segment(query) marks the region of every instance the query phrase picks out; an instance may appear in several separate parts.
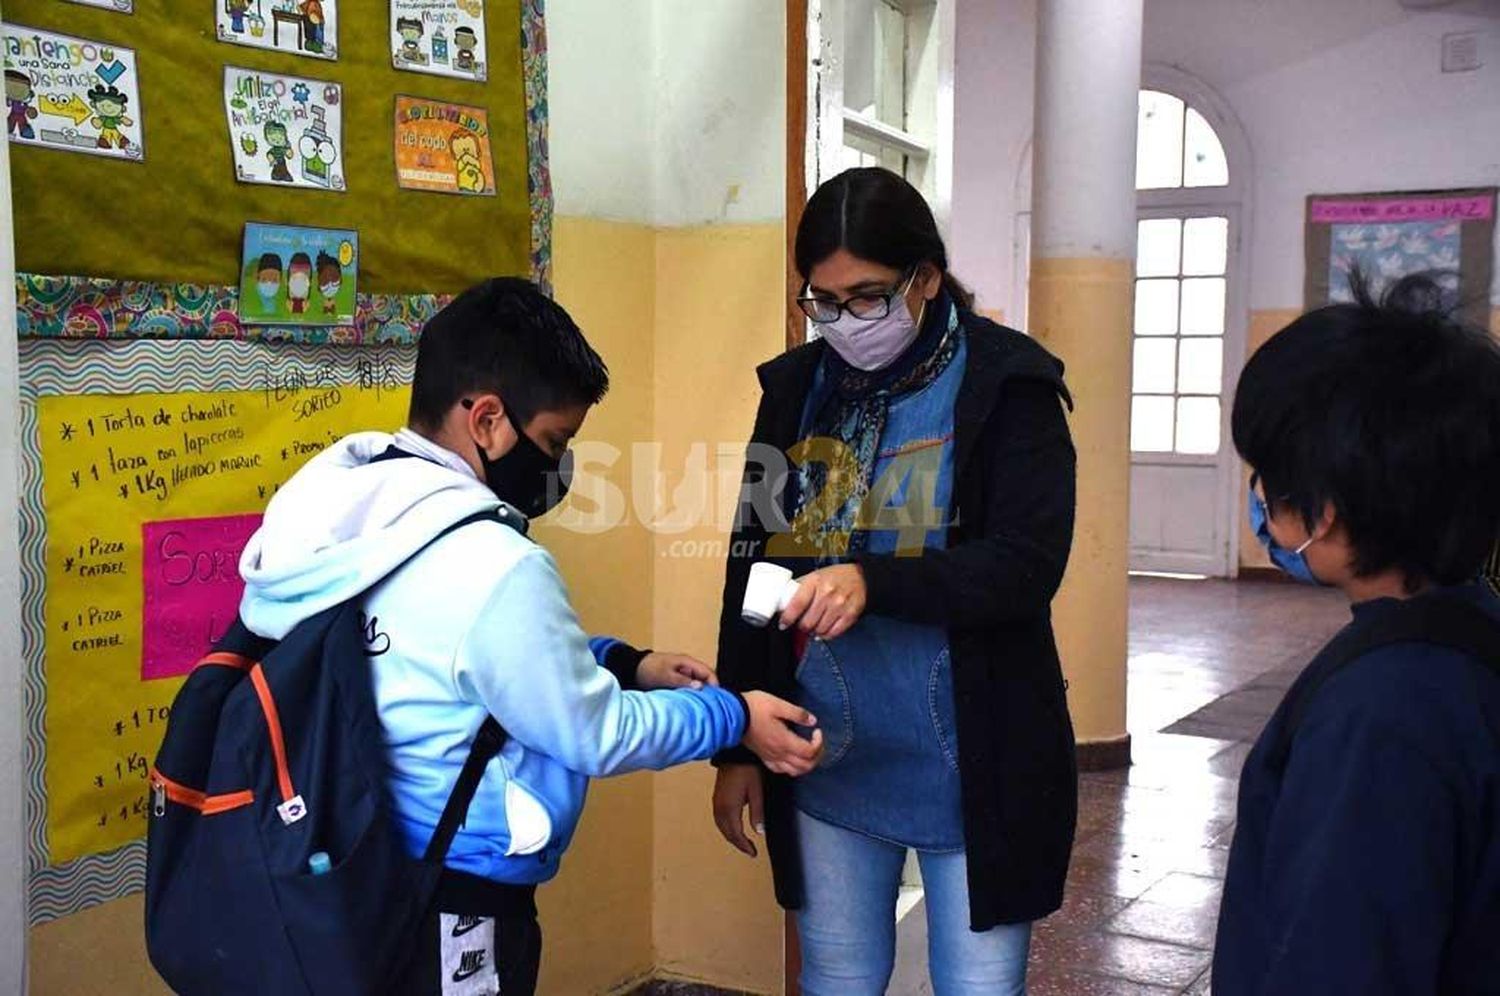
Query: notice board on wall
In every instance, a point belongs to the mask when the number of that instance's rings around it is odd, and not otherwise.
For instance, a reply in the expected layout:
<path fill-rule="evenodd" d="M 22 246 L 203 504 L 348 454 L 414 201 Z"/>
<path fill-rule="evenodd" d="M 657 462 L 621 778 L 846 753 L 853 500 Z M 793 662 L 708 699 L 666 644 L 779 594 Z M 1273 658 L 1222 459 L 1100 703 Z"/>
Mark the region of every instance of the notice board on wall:
<path fill-rule="evenodd" d="M 488 66 L 484 80 L 402 73 L 391 66 L 388 2 L 340 2 L 337 59 L 308 57 L 217 40 L 214 14 L 227 0 L 181 0 L 137 5 L 132 15 L 50 0 L 6 0 L 4 14 L 14 50 L 32 52 L 39 31 L 54 66 L 71 60 L 64 49 L 46 43 L 47 32 L 93 43 L 77 48 L 68 78 L 85 73 L 98 85 L 114 73 L 89 57 L 134 52 L 138 100 L 125 109 L 133 124 L 125 130 L 145 150 L 138 162 L 12 144 L 18 272 L 218 285 L 235 283 L 241 231 L 247 220 L 359 230 L 364 253 L 361 290 L 379 293 L 454 293 L 483 275 L 530 275 L 545 282 L 549 256 L 551 195 L 546 160 L 545 44 L 541 0 L 484 0 Z M 397 183 L 393 120 L 397 93 L 486 109 L 497 196 L 485 204 L 404 190 Z M 258 71 L 269 88 L 279 77 L 313 82 L 304 93 L 290 82 L 281 95 L 284 109 L 303 116 L 288 123 L 289 172 L 297 182 L 278 185 L 237 182 L 235 165 L 245 134 L 231 138 L 224 90 L 229 69 Z M 344 189 L 313 189 L 304 180 L 302 141 L 315 108 L 338 116 L 341 136 L 333 168 Z M 255 162 L 265 164 L 274 143 L 260 119 L 271 105 L 246 100 Z M 86 137 L 98 130 L 83 88 L 77 130 Z M 42 113 L 28 124 L 72 127 L 68 120 Z M 247 4 L 252 21 L 257 9 L 289 6 L 281 0 Z M 333 91 L 337 104 L 318 108 Z"/>
<path fill-rule="evenodd" d="M 161 341 L 29 340 L 22 342 L 23 414 L 22 569 L 26 678 L 27 772 L 33 921 L 45 921 L 139 888 L 143 868 L 149 770 L 182 678 L 234 618 L 242 589 L 238 558 L 272 494 L 305 462 L 350 431 L 393 430 L 405 422 L 415 347 L 409 344 L 321 345 L 170 339 Z"/>
<path fill-rule="evenodd" d="M 7 80 L 15 217 L 22 396 L 22 551 L 28 910 L 36 924 L 136 891 L 143 880 L 147 774 L 182 676 L 228 621 L 239 600 L 238 554 L 277 487 L 331 441 L 355 430 L 394 430 L 404 422 L 418 334 L 455 291 L 497 273 L 549 277 L 551 198 L 546 155 L 545 41 L 541 0 L 455 0 L 468 18 L 452 52 L 484 51 L 484 72 L 416 75 L 391 65 L 389 3 L 289 0 L 84 5 L 45 0 L 8 0 L 6 52 L 26 65 Z M 468 170 L 455 193 L 403 188 L 397 171 L 397 96 L 420 95 L 434 108 L 465 107 L 484 127 L 482 148 L 454 126 L 443 148 Z M 347 232 L 352 257 L 309 249 L 245 256 L 249 223 Z M 243 288 L 256 289 L 274 308 L 241 306 Z"/>
<path fill-rule="evenodd" d="M 1351 300 L 1350 277 L 1357 269 L 1377 292 L 1402 277 L 1419 273 L 1433 275 L 1448 288 L 1466 321 L 1478 328 L 1488 328 L 1493 275 L 1497 191 L 1496 187 L 1452 190 L 1310 196 L 1307 200 L 1305 306 L 1308 310 Z"/>

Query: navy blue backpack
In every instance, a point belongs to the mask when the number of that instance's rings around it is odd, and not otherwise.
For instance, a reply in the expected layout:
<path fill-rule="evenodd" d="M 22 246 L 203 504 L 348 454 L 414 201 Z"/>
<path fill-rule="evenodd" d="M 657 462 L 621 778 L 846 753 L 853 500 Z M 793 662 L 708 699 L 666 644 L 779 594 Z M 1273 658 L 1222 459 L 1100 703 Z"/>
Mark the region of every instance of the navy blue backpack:
<path fill-rule="evenodd" d="M 375 706 L 371 668 L 380 664 L 368 651 L 358 596 L 301 623 L 278 643 L 258 638 L 238 622 L 190 675 L 174 701 L 166 733 L 153 770 L 145 896 L 147 945 L 152 964 L 176 993 L 193 994 L 369 994 L 395 991 L 445 878 L 444 859 L 487 765 L 505 744 L 506 732 L 492 716 L 482 724 L 424 858 L 408 856 L 393 823 L 382 729 Z M 456 523 L 441 535 L 479 520 L 507 522 L 505 517 L 487 511 Z"/>

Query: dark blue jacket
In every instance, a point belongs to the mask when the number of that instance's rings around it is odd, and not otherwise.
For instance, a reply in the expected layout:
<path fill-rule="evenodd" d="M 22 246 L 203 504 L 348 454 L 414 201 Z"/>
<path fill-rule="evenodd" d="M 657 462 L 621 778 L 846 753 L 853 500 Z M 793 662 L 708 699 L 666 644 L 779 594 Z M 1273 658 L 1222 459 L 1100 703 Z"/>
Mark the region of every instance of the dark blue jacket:
<path fill-rule="evenodd" d="M 1238 816 L 1220 917 L 1212 986 L 1215 996 L 1353 994 L 1360 996 L 1500 993 L 1500 674 L 1454 649 L 1428 643 L 1402 643 L 1373 650 L 1336 672 L 1316 693 L 1297 728 L 1284 769 L 1274 762 L 1274 748 L 1289 717 L 1286 703 L 1276 712 L 1248 759 L 1241 777 Z M 1451 591 L 1500 619 L 1500 600 L 1475 584 Z M 1399 603 L 1383 599 L 1355 607 L 1353 626 L 1368 625 Z"/>

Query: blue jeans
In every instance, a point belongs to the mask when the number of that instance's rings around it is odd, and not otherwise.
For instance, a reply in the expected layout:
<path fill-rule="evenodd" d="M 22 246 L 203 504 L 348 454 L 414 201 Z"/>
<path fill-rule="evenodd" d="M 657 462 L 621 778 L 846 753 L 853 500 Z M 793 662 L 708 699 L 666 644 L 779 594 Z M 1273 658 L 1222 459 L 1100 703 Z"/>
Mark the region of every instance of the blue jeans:
<path fill-rule="evenodd" d="M 801 989 L 804 996 L 883 996 L 894 968 L 896 933 L 895 908 L 907 849 L 822 822 L 798 812 L 798 830 L 805 881 L 804 908 L 796 915 L 802 958 Z M 935 996 L 1024 996 L 1031 924 L 1000 926 L 978 934 L 970 930 L 966 862 L 964 852 L 919 852 L 928 929 L 929 971 Z"/>

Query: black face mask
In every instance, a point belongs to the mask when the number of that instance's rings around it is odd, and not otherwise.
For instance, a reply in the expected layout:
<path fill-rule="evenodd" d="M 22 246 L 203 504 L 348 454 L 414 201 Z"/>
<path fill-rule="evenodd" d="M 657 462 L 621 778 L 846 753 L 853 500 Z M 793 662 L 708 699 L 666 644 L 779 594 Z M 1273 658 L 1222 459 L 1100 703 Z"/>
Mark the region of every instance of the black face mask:
<path fill-rule="evenodd" d="M 491 459 L 476 442 L 476 446 L 486 485 L 501 499 L 529 518 L 543 515 L 561 502 L 568 492 L 571 483 L 573 464 L 571 452 L 565 452 L 561 458 L 552 457 L 534 443 L 507 409 L 506 414 L 517 436 L 517 443 L 499 459 Z M 466 399 L 463 403 L 465 408 L 472 408 L 473 402 Z"/>

